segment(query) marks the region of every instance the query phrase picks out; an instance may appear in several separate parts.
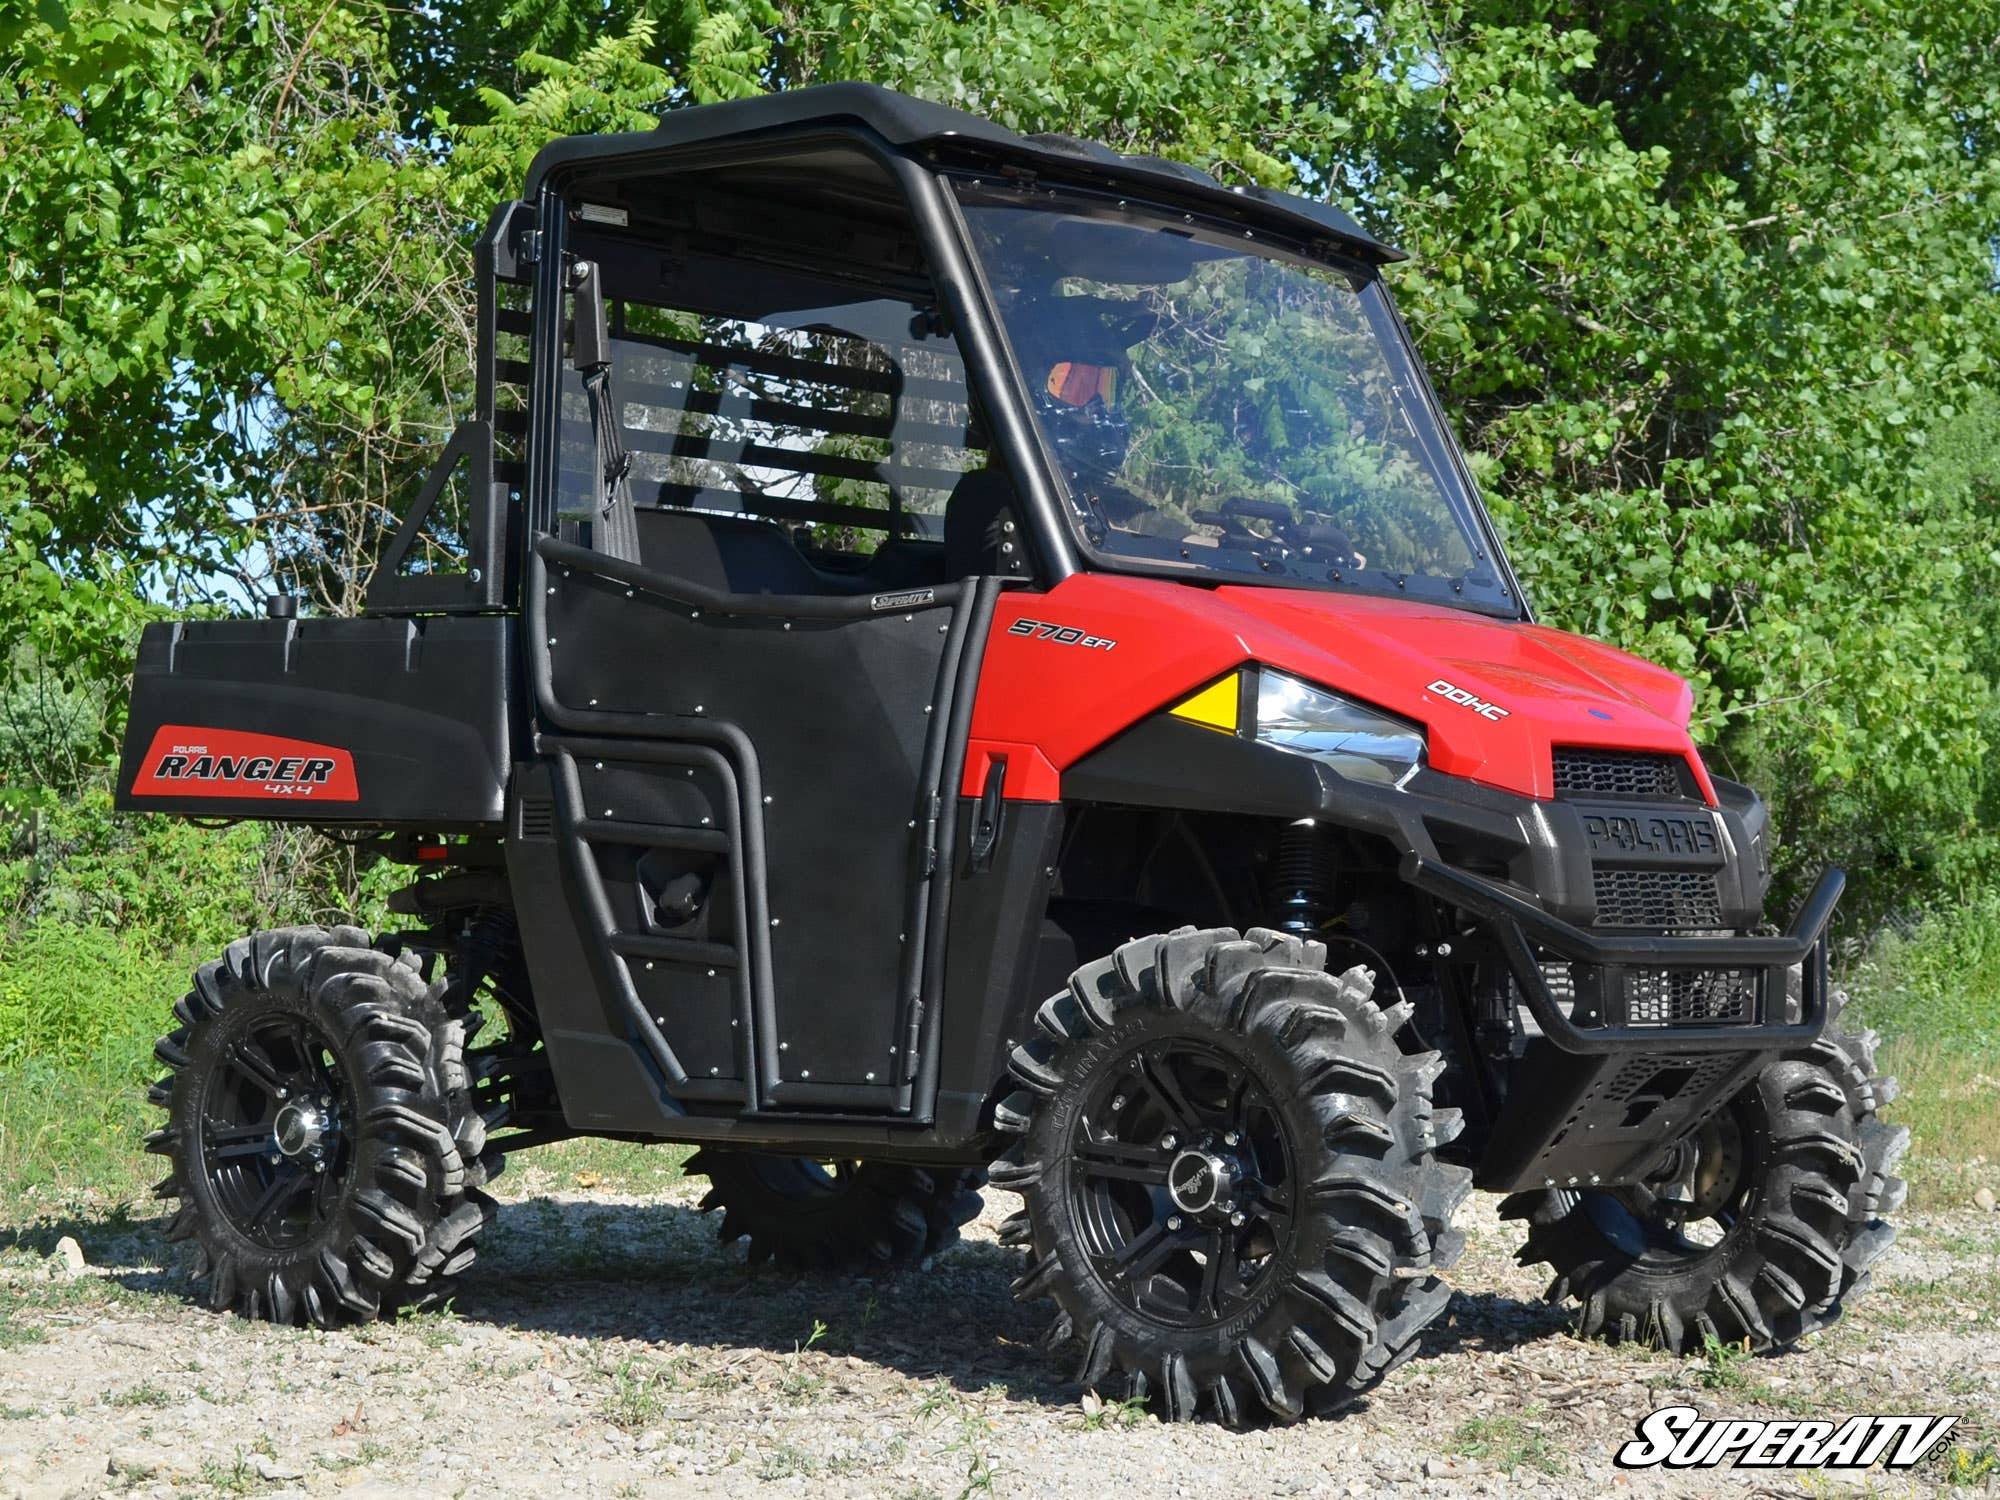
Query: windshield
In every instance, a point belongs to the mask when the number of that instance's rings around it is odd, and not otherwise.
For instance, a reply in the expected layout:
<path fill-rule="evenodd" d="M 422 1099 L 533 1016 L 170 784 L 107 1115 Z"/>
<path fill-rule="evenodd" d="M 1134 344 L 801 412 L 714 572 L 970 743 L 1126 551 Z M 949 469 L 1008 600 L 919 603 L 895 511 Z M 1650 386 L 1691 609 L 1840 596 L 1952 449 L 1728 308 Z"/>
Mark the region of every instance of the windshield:
<path fill-rule="evenodd" d="M 1056 191 L 1003 193 L 960 182 L 961 203 L 1048 446 L 1065 478 L 1077 528 L 1093 555 L 1112 564 L 1414 596 L 1519 613 L 1448 456 L 1448 442 L 1418 387 L 1378 280 L 1246 247 L 1244 231 L 1215 229 Z"/>

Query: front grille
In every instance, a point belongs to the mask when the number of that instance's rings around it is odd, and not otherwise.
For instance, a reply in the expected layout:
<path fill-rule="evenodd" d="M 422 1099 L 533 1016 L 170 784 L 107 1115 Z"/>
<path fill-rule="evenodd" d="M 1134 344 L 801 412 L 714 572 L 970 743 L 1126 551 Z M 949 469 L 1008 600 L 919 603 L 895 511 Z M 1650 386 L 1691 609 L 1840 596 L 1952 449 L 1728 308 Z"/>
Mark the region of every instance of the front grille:
<path fill-rule="evenodd" d="M 1688 763 L 1683 756 L 1654 752 L 1558 746 L 1553 751 L 1554 783 L 1558 795 L 1635 799 L 1677 799 L 1692 795 Z"/>
<path fill-rule="evenodd" d="M 1741 1022 L 1750 1019 L 1758 979 L 1755 970 L 1655 969 L 1627 971 L 1624 978 L 1627 1023 L 1637 1025 L 1663 1025 Z"/>
<path fill-rule="evenodd" d="M 1710 871 L 1601 869 L 1593 870 L 1597 925 L 1683 931 L 1713 929 L 1723 926 L 1717 876 Z"/>

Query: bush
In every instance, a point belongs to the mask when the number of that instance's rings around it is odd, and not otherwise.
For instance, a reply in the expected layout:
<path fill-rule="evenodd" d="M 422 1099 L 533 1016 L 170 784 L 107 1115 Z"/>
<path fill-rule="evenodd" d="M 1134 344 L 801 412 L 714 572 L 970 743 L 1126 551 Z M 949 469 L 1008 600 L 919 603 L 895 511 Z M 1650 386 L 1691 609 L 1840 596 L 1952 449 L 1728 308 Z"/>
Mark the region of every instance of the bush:
<path fill-rule="evenodd" d="M 36 805 L 14 815 L 11 827 L 0 827 L 0 939 L 40 922 L 111 928 L 158 949 L 214 950 L 251 929 L 304 922 L 380 917 L 380 899 L 397 883 L 395 866 L 360 873 L 353 851 L 305 828 L 252 822 L 218 829 L 164 816 L 114 814 L 109 780 L 101 775 L 73 798 Z"/>
<path fill-rule="evenodd" d="M 1948 1050 L 1970 1052 L 1992 1047 L 2000 1032 L 2000 890 L 1985 888 L 1970 895 L 1961 905 L 1885 931 L 1847 978 L 1857 1016 L 1887 1035 L 1932 1043 Z"/>
<path fill-rule="evenodd" d="M 160 1070 L 150 1055 L 155 1036 L 165 1028 L 171 1002 L 185 990 L 194 959 L 188 954 L 151 951 L 106 929 L 44 922 L 28 928 L 0 952 L 0 1183 L 9 1191 L 48 1184 L 72 1191 L 87 1187 L 139 1189 L 151 1164 L 137 1149 L 138 1136 L 157 1123 L 142 1091 Z"/>

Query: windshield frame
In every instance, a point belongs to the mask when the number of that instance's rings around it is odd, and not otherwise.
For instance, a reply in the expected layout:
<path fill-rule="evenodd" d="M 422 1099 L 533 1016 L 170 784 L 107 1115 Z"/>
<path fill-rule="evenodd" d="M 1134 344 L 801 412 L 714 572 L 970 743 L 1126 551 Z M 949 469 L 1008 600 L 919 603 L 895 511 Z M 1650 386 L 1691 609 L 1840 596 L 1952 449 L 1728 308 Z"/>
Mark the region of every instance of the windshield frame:
<path fill-rule="evenodd" d="M 1080 558 L 1094 571 L 1155 577 L 1195 585 L 1287 588 L 1341 596 L 1406 599 L 1511 620 L 1532 621 L 1532 613 L 1389 289 L 1376 268 L 1326 238 L 1308 244 L 1275 229 L 1254 229 L 1161 200 L 1092 185 L 967 168 L 938 171 L 943 201 L 962 242 L 967 266 L 1005 368 L 1001 373 L 1028 409 L 1028 385 L 1006 317 L 994 293 L 985 254 L 963 211 L 968 201 L 1054 212 L 1139 227 L 1188 231 L 1237 253 L 1336 275 L 1353 285 L 1391 376 L 1407 395 L 1403 405 L 1411 435 L 1451 517 L 1496 576 L 1497 600 L 1467 596 L 1415 576 L 1399 582 L 1383 572 L 1361 579 L 1326 580 L 1266 572 L 1240 572 L 1198 563 L 1181 565 L 1094 546 L 1083 523 L 1087 508 L 1079 502 L 1039 420 L 1029 422 L 1033 441 L 1061 515 L 1060 528 Z"/>

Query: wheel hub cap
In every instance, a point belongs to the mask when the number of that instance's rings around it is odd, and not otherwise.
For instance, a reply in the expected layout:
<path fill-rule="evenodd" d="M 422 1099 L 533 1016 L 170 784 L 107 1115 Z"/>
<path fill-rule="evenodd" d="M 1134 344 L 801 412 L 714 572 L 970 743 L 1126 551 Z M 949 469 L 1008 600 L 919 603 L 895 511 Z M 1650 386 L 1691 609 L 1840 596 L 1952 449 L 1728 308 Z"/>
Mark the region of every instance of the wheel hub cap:
<path fill-rule="evenodd" d="M 1199 1216 L 1228 1211 L 1238 1176 L 1235 1162 L 1207 1150 L 1189 1149 L 1181 1152 L 1173 1159 L 1167 1174 L 1169 1195 L 1176 1207 L 1186 1214 Z"/>
<path fill-rule="evenodd" d="M 273 1136 L 277 1149 L 284 1157 L 295 1160 L 302 1158 L 318 1160 L 323 1156 L 322 1145 L 335 1126 L 326 1100 L 290 1101 L 279 1110 L 273 1125 Z"/>

